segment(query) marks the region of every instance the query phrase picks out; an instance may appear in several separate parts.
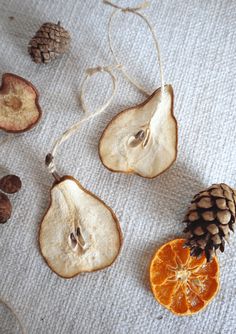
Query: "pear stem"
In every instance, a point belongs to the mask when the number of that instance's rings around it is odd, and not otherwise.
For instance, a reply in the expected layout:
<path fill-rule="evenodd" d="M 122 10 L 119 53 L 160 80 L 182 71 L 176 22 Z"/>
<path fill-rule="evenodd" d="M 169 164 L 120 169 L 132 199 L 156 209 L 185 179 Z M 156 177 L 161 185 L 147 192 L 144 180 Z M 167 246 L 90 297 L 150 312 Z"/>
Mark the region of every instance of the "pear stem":
<path fill-rule="evenodd" d="M 61 177 L 56 170 L 54 164 L 53 159 L 54 161 L 54 156 L 50 153 L 49 152 L 46 156 L 45 160 L 45 164 L 50 171 L 55 180 L 58 182 L 61 180 Z"/>
<path fill-rule="evenodd" d="M 57 182 L 61 181 L 61 178 L 59 174 L 55 171 L 51 173 L 53 174 L 52 175 Z"/>

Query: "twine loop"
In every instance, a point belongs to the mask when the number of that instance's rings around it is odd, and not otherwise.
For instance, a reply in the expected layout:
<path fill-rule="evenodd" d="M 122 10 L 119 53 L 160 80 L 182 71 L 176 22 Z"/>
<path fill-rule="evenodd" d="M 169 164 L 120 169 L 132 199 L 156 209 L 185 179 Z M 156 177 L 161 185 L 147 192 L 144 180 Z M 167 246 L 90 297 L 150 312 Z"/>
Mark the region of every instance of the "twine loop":
<path fill-rule="evenodd" d="M 114 64 L 116 65 L 102 66 L 98 66 L 93 68 L 89 68 L 85 70 L 85 72 L 87 76 L 91 76 L 97 73 L 102 72 L 110 72 L 114 69 L 120 69 L 122 68 L 122 64 Z"/>
<path fill-rule="evenodd" d="M 70 138 L 73 134 L 77 132 L 82 124 L 87 121 L 104 112 L 111 103 L 115 95 L 117 87 L 117 80 L 113 72 L 116 69 L 121 70 L 126 79 L 145 95 L 149 96 L 151 94 L 146 91 L 144 87 L 132 77 L 128 74 L 123 64 L 119 62 L 114 50 L 112 43 L 111 28 L 112 20 L 118 12 L 131 13 L 135 14 L 145 21 L 152 35 L 155 46 L 157 53 L 158 61 L 160 70 L 161 88 L 161 93 L 164 94 L 164 79 L 159 46 L 157 38 L 153 28 L 148 19 L 144 15 L 139 12 L 140 10 L 148 7 L 149 3 L 146 1 L 135 7 L 128 7 L 124 8 L 111 2 L 110 0 L 103 0 L 103 3 L 112 6 L 114 10 L 109 19 L 108 24 L 108 31 L 109 47 L 112 54 L 116 62 L 116 64 L 105 66 L 98 66 L 91 68 L 86 69 L 85 73 L 85 77 L 83 81 L 81 86 L 80 99 L 80 104 L 82 109 L 84 113 L 84 117 L 79 121 L 73 125 L 60 136 L 55 142 L 51 152 L 46 157 L 45 163 L 48 169 L 49 173 L 51 173 L 57 181 L 61 179 L 56 169 L 55 162 L 55 156 L 58 149 L 61 144 Z M 109 99 L 96 111 L 93 113 L 89 112 L 84 98 L 86 85 L 89 79 L 94 75 L 98 73 L 103 73 L 106 72 L 110 77 L 112 81 L 112 92 Z"/>

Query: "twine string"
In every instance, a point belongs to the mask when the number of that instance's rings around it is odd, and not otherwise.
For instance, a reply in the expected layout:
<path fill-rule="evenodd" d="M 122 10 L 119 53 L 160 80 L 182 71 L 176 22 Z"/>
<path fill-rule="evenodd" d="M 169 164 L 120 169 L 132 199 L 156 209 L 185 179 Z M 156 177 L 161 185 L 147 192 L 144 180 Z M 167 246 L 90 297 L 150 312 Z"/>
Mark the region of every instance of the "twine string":
<path fill-rule="evenodd" d="M 112 6 L 114 10 L 110 17 L 108 24 L 108 33 L 109 47 L 112 54 L 116 62 L 116 65 L 104 66 L 98 66 L 94 68 L 90 68 L 86 70 L 84 79 L 82 83 L 81 89 L 80 98 L 81 107 L 84 112 L 84 117 L 79 121 L 73 125 L 67 130 L 58 138 L 54 144 L 51 152 L 46 157 L 45 163 L 49 171 L 54 177 L 56 180 L 60 180 L 60 177 L 57 171 L 55 164 L 55 157 L 58 149 L 62 143 L 69 139 L 72 135 L 78 131 L 82 124 L 90 120 L 104 112 L 111 103 L 116 93 L 117 83 L 117 79 L 113 73 L 114 69 L 120 69 L 127 80 L 143 93 L 148 96 L 150 95 L 140 83 L 131 76 L 128 73 L 124 67 L 119 61 L 112 44 L 112 39 L 111 28 L 113 19 L 119 12 L 130 13 L 134 14 L 138 16 L 145 21 L 151 33 L 155 46 L 157 52 L 157 56 L 159 65 L 161 85 L 161 94 L 164 94 L 165 91 L 164 86 L 164 79 L 160 50 L 157 38 L 154 30 L 150 22 L 143 14 L 139 13 L 139 10 L 146 8 L 148 6 L 148 2 L 146 1 L 137 6 L 132 8 L 128 7 L 124 8 L 111 2 L 110 0 L 103 0 L 104 4 Z M 100 72 L 105 72 L 109 75 L 112 80 L 112 92 L 110 97 L 96 112 L 92 113 L 89 112 L 84 98 L 86 86 L 88 79 Z"/>
<path fill-rule="evenodd" d="M 113 74 L 112 72 L 114 68 L 119 69 L 121 69 L 122 65 L 120 64 L 116 64 L 118 65 L 112 65 L 103 67 L 99 66 L 94 68 L 88 68 L 86 71 L 86 76 L 82 83 L 80 96 L 80 100 L 83 111 L 87 114 L 89 113 L 88 109 L 86 105 L 84 97 L 85 95 L 85 89 L 88 78 L 99 72 L 105 72 L 109 74 L 112 80 L 112 93 L 110 97 L 107 101 L 107 102 L 102 105 L 97 112 L 92 115 L 95 116 L 98 114 L 102 113 L 111 103 L 113 98 L 114 98 L 116 90 L 116 78 Z"/>
<path fill-rule="evenodd" d="M 82 124 L 97 116 L 106 110 L 106 109 L 110 104 L 112 100 L 115 95 L 117 86 L 117 80 L 115 76 L 112 72 L 114 68 L 118 68 L 118 69 L 122 66 L 118 64 L 116 65 L 107 66 L 103 67 L 99 66 L 94 68 L 90 68 L 86 70 L 86 74 L 81 86 L 80 101 L 82 109 L 85 115 L 81 120 L 74 124 L 68 129 L 58 138 L 54 144 L 51 152 L 46 157 L 45 163 L 48 168 L 49 172 L 54 176 L 56 180 L 59 180 L 60 178 L 56 168 L 54 158 L 59 147 L 62 143 L 69 139 L 72 135 L 78 131 Z M 84 98 L 85 92 L 85 88 L 88 81 L 91 77 L 100 72 L 105 72 L 109 75 L 112 80 L 112 92 L 110 97 L 96 112 L 92 113 L 89 112 Z"/>
<path fill-rule="evenodd" d="M 144 1 L 137 6 L 135 7 L 126 7 L 124 8 L 116 4 L 115 4 L 108 0 L 103 0 L 103 3 L 111 6 L 114 8 L 124 11 L 136 11 L 147 8 L 149 6 L 149 2 L 148 1 Z"/>
<path fill-rule="evenodd" d="M 112 22 L 115 16 L 120 12 L 127 13 L 131 13 L 138 16 L 142 19 L 143 19 L 150 31 L 154 42 L 155 48 L 157 52 L 157 56 L 158 60 L 160 73 L 161 88 L 161 92 L 163 95 L 164 91 L 164 77 L 162 64 L 161 59 L 161 54 L 159 45 L 157 37 L 152 25 L 151 24 L 147 18 L 147 17 L 140 13 L 139 10 L 143 9 L 148 7 L 149 3 L 146 1 L 142 3 L 138 6 L 133 8 L 128 7 L 126 8 L 121 7 L 115 4 L 108 0 L 103 0 L 103 3 L 111 6 L 115 8 L 115 9 L 111 15 L 108 24 L 108 37 L 110 50 L 117 64 L 120 63 L 117 56 L 113 46 L 112 40 L 112 36 L 111 32 Z M 136 88 L 146 95 L 150 97 L 150 93 L 146 91 L 144 87 L 135 79 L 131 76 L 128 73 L 123 64 L 122 65 L 121 70 L 123 74 L 129 82 L 133 84 Z"/>

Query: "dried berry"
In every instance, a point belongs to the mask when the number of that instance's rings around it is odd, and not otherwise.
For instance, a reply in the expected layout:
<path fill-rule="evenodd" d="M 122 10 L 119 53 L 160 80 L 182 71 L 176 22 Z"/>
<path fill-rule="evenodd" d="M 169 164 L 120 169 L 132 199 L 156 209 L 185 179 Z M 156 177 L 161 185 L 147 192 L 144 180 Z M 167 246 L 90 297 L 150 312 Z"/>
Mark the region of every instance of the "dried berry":
<path fill-rule="evenodd" d="M 6 223 L 7 220 L 11 217 L 12 207 L 11 203 L 7 195 L 3 194 L 5 193 L 0 192 L 0 224 L 2 224 Z"/>
<path fill-rule="evenodd" d="M 0 179 L 0 188 L 3 192 L 11 194 L 18 192 L 21 188 L 22 184 L 20 179 L 18 176 L 14 175 L 6 175 Z"/>

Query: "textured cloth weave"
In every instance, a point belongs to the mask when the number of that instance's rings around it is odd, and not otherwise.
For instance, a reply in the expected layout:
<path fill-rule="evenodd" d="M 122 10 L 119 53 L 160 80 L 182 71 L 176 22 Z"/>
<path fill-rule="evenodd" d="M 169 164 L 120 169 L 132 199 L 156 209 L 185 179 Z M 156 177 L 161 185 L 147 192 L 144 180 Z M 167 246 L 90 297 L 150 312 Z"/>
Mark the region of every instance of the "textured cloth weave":
<path fill-rule="evenodd" d="M 118 91 L 112 104 L 104 114 L 84 125 L 79 132 L 60 148 L 56 162 L 61 174 L 70 174 L 78 178 L 83 185 L 104 200 L 117 213 L 125 239 L 120 257 L 112 267 L 100 272 L 82 275 L 70 280 L 61 279 L 48 268 L 39 252 L 37 236 L 40 221 L 49 203 L 49 189 L 53 181 L 44 166 L 44 159 L 56 138 L 73 123 L 82 117 L 78 96 L 85 68 L 115 63 L 108 48 L 107 25 L 112 9 L 97 0 L 50 0 L 0 0 L 0 73 L 13 72 L 31 81 L 39 90 L 43 116 L 39 125 L 28 133 L 16 136 L 0 133 L 1 152 L 0 165 L 12 173 L 18 174 L 22 178 L 23 190 L 12 198 L 14 209 L 11 221 L 0 227 L 0 296 L 11 304 L 21 319 L 28 333 L 33 334 L 81 334 L 132 334 L 137 333 L 180 334 L 211 333 L 226 334 L 236 333 L 236 300 L 235 296 L 236 258 L 236 236 L 231 236 L 231 243 L 220 257 L 221 273 L 221 290 L 214 300 L 203 312 L 191 317 L 180 318 L 171 314 L 155 301 L 150 291 L 148 276 L 149 263 L 155 250 L 164 242 L 182 235 L 182 220 L 193 195 L 213 183 L 225 182 L 236 188 L 236 104 L 235 100 L 236 80 L 236 6 L 235 0 L 153 0 L 150 7 L 144 10 L 157 32 L 161 48 L 166 83 L 172 83 L 175 94 L 175 114 L 179 124 L 179 151 L 177 161 L 173 167 L 155 180 L 146 180 L 137 176 L 114 174 L 105 169 L 99 160 L 97 147 L 100 136 L 108 121 L 121 110 L 140 102 L 145 98 L 121 76 L 117 69 Z M 113 33 L 114 44 L 122 62 L 129 70 L 151 92 L 160 85 L 158 67 L 152 41 L 146 26 L 137 17 L 127 14 L 120 14 L 114 22 Z M 59 21 L 72 35 L 72 48 L 68 54 L 48 65 L 38 65 L 32 62 L 27 52 L 28 42 L 43 22 L 55 22 Z M 86 97 L 92 113 L 109 95 L 111 82 L 107 75 L 99 74 L 90 81 Z M 10 333 L 11 318 L 4 316 L 1 324 L 10 330 L 2 333 Z M 120 0 L 119 5 L 132 6 L 138 2 Z"/>

